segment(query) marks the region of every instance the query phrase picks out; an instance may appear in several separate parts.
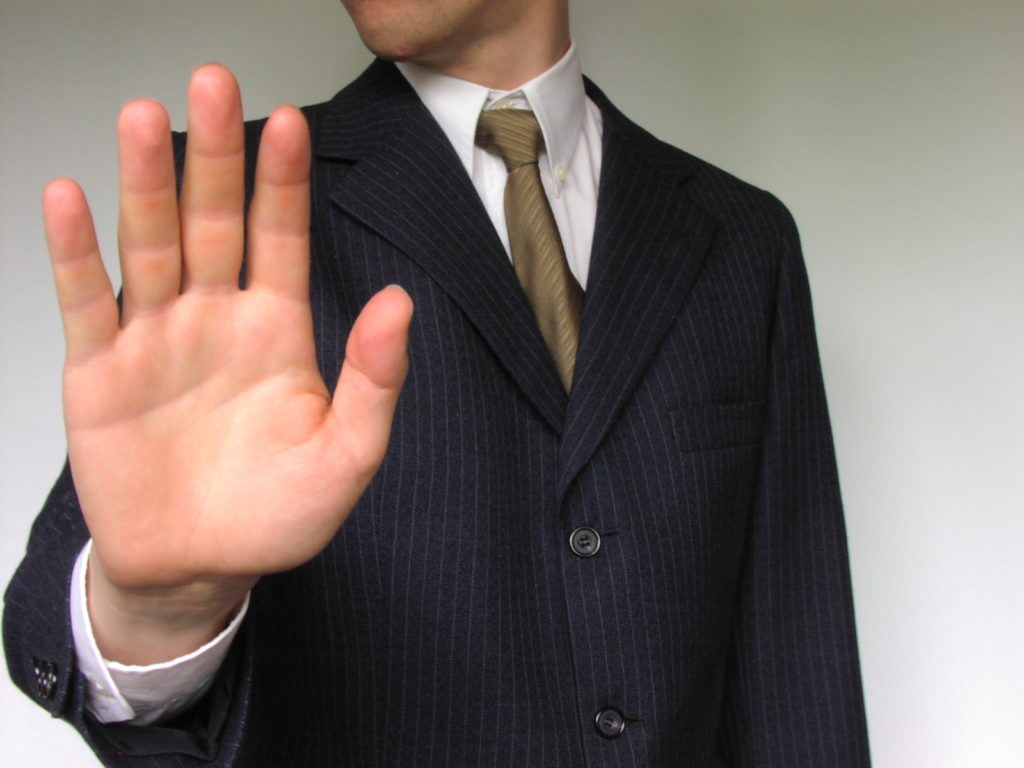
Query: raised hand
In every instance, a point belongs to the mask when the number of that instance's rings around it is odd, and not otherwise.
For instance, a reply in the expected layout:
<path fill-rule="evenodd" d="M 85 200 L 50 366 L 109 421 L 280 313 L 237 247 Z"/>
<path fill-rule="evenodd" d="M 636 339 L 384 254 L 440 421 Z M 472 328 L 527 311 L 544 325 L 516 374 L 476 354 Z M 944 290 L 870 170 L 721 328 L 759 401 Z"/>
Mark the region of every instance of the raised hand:
<path fill-rule="evenodd" d="M 52 181 L 44 193 L 44 220 L 67 341 L 64 406 L 72 474 L 94 545 L 89 574 L 89 605 L 96 637 L 106 658 L 144 665 L 182 654 L 209 639 L 259 576 L 297 566 L 317 554 L 338 530 L 385 454 L 395 403 L 406 372 L 406 341 L 412 306 L 407 294 L 395 286 L 379 292 L 363 309 L 347 341 L 346 360 L 332 398 L 316 367 L 308 294 L 309 138 L 303 115 L 291 106 L 272 113 L 263 132 L 248 226 L 247 286 L 240 291 L 238 280 L 245 237 L 242 114 L 237 84 L 225 68 L 209 64 L 194 73 L 189 89 L 189 136 L 180 201 L 176 193 L 167 115 L 159 104 L 143 100 L 126 105 L 119 120 L 121 210 L 119 232 L 124 305 L 120 313 L 100 256 L 87 204 L 79 187 L 69 180 Z"/>

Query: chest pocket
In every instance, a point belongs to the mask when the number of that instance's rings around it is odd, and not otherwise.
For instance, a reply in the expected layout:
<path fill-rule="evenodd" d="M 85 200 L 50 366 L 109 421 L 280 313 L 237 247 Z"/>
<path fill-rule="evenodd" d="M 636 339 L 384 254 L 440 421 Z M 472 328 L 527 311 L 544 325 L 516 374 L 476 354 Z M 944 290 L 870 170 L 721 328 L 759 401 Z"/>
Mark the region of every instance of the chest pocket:
<path fill-rule="evenodd" d="M 764 422 L 764 400 L 725 404 L 682 404 L 668 410 L 676 444 L 683 452 L 732 448 L 758 443 L 761 439 Z"/>

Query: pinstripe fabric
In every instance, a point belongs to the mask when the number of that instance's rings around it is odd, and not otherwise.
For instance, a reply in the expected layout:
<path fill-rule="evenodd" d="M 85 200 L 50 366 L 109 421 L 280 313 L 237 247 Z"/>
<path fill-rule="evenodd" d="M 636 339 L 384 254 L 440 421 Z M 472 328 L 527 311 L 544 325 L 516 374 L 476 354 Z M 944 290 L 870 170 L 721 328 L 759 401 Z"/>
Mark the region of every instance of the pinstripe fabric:
<path fill-rule="evenodd" d="M 65 605 L 71 563 L 85 536 L 73 489 L 65 472 L 35 526 L 26 560 L 9 588 L 4 627 L 11 676 L 53 713 L 65 716 L 85 733 L 108 765 L 183 768 L 210 764 L 193 755 L 204 749 L 204 725 L 218 766 L 860 766 L 868 764 L 843 524 L 809 303 L 793 222 L 774 198 L 659 142 L 627 121 L 592 86 L 587 86 L 604 115 L 605 154 L 589 289 L 584 300 L 576 382 L 566 396 L 524 296 L 467 176 L 438 128 L 391 65 L 378 63 L 332 102 L 309 109 L 315 155 L 311 289 L 319 362 L 327 381 L 335 380 L 346 335 L 359 307 L 377 288 L 395 281 L 409 288 L 416 304 L 410 347 L 410 377 L 399 404 L 389 455 L 350 520 L 326 550 L 307 565 L 258 583 L 236 653 L 237 663 L 198 713 L 190 742 L 179 729 L 137 729 L 134 740 L 114 730 L 90 726 L 82 717 L 82 687 L 73 674 Z M 596 557 L 576 558 L 568 546 L 569 531 L 586 524 L 601 533 L 602 546 Z M 601 707 L 614 706 L 628 719 L 624 735 L 614 740 L 600 738 L 592 726 Z M 32 658 L 55 662 L 59 682 L 48 700 L 39 695 L 32 679 Z M 123 751 L 159 757 L 118 756 L 106 739 L 113 730 Z"/>

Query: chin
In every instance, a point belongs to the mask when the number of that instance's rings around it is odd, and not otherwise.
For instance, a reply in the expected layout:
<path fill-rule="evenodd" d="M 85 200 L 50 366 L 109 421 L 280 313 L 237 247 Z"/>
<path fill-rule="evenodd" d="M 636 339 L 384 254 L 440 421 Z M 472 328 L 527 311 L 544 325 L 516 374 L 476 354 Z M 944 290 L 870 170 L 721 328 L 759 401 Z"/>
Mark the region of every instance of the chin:
<path fill-rule="evenodd" d="M 375 37 L 370 35 L 366 35 L 362 37 L 364 45 L 377 57 L 390 61 L 425 61 L 431 58 L 434 48 L 425 41 L 416 39 L 398 38 L 392 35 Z"/>

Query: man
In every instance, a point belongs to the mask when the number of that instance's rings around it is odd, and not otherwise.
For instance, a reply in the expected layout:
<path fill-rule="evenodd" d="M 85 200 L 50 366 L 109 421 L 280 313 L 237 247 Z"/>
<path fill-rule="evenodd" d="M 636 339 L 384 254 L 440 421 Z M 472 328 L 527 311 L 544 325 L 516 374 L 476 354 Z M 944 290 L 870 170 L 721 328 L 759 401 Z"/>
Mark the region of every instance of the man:
<path fill-rule="evenodd" d="M 118 307 L 99 260 L 84 198 L 70 181 L 52 183 L 43 203 L 68 345 L 64 390 L 70 465 L 51 496 L 6 599 L 5 635 L 13 678 L 53 713 L 70 718 L 109 765 L 289 765 L 866 765 L 867 756 L 841 513 L 805 280 L 792 221 L 775 199 L 657 141 L 630 123 L 578 74 L 565 0 L 345 0 L 363 40 L 382 59 L 332 101 L 303 111 L 281 107 L 266 122 L 243 127 L 236 85 L 225 69 L 205 66 L 192 77 L 188 143 L 171 145 L 163 110 L 148 101 L 129 104 L 120 117 L 123 303 Z M 525 108 L 536 117 L 511 117 L 539 157 L 514 162 L 495 113 Z"/>

